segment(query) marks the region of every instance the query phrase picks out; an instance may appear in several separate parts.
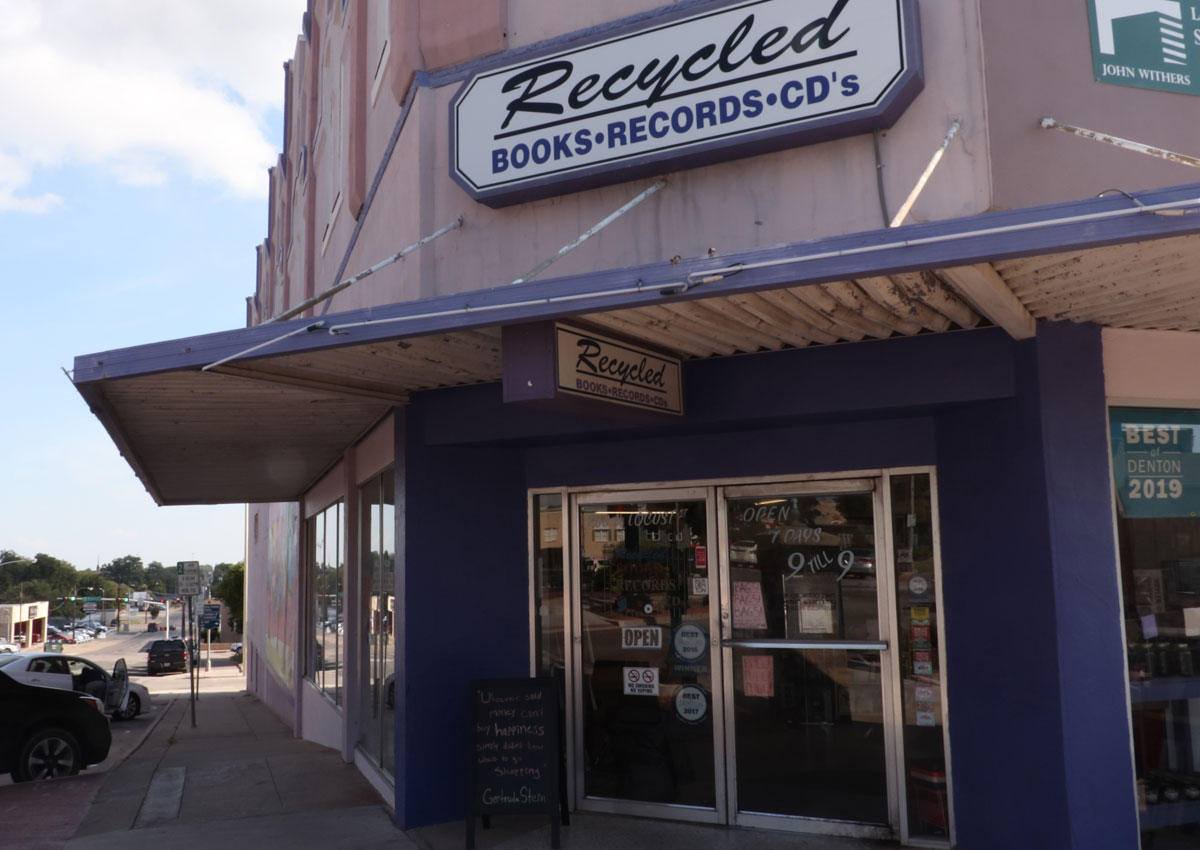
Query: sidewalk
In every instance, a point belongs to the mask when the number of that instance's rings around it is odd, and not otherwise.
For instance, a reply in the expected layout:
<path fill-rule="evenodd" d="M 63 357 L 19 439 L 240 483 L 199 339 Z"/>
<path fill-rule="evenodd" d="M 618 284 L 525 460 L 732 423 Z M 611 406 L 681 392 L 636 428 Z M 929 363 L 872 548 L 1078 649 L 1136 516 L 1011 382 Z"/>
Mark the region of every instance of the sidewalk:
<path fill-rule="evenodd" d="M 3 850 L 271 850 L 275 848 L 337 850 L 390 847 L 399 850 L 461 850 L 466 840 L 462 821 L 404 831 L 397 829 L 378 795 L 353 765 L 344 764 L 336 751 L 297 738 L 267 707 L 245 692 L 241 670 L 215 659 L 212 671 L 203 670 L 193 729 L 187 679 L 180 676 L 166 703 L 158 703 L 154 724 L 132 752 L 81 776 L 5 788 L 0 796 L 0 823 L 4 824 Z M 577 812 L 562 832 L 565 850 L 659 850 L 704 847 L 726 850 L 884 850 L 898 846 L 891 843 L 719 827 Z M 550 828 L 544 816 L 497 816 L 491 829 L 477 831 L 478 850 L 543 850 L 550 847 Z"/>
<path fill-rule="evenodd" d="M 186 698 L 174 699 L 140 747 L 124 762 L 105 775 L 87 813 L 65 846 L 69 850 L 106 850 L 118 848 L 233 850 L 240 848 L 361 848 L 413 846 L 393 824 L 375 792 L 352 765 L 345 765 L 335 751 L 298 739 L 262 704 L 245 693 L 215 693 L 207 687 L 196 705 L 196 728 L 191 727 L 191 705 Z"/>

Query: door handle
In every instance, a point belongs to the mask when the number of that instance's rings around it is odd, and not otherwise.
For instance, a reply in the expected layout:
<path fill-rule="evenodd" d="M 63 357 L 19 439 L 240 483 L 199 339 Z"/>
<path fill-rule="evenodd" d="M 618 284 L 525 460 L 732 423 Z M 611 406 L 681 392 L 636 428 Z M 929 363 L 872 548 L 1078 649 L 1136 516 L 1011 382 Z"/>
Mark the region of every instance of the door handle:
<path fill-rule="evenodd" d="M 886 641 L 816 640 L 810 641 L 783 639 L 734 640 L 722 639 L 722 646 L 736 648 L 771 649 L 816 649 L 874 651 L 886 651 L 890 644 Z"/>

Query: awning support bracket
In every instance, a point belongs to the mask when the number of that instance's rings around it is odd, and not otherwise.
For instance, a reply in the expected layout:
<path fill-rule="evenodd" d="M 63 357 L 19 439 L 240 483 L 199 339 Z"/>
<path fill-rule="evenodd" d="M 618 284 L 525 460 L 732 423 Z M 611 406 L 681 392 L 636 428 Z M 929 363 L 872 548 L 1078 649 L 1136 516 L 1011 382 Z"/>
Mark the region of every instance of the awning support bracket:
<path fill-rule="evenodd" d="M 464 216 L 459 216 L 454 222 L 423 238 L 376 264 L 342 281 L 280 314 L 265 321 L 261 324 L 277 323 L 289 319 L 330 298 L 354 284 L 388 266 L 403 259 L 408 255 L 445 234 L 462 226 L 464 222 Z"/>
<path fill-rule="evenodd" d="M 1192 156 L 1152 146 L 1084 128 L 1060 122 L 1050 117 L 1043 117 L 1039 125 L 1043 128 L 1056 130 L 1111 145 L 1126 150 L 1151 156 L 1184 165 L 1200 168 L 1200 157 Z"/>
<path fill-rule="evenodd" d="M 219 360 L 203 367 L 200 371 L 210 371 L 231 361 L 239 359 L 257 351 L 271 346 L 292 337 L 325 327 L 325 321 L 318 321 L 279 336 Z"/>
<path fill-rule="evenodd" d="M 510 285 L 520 284 L 531 280 L 540 274 L 553 264 L 579 246 L 584 242 L 632 209 L 659 191 L 667 185 L 667 178 L 660 178 L 657 182 L 642 192 L 608 216 L 594 225 L 574 240 L 560 248 L 558 252 L 535 266 L 523 275 L 511 281 Z"/>
<path fill-rule="evenodd" d="M 907 217 L 913 206 L 923 191 L 928 181 L 939 164 L 947 148 L 961 127 L 961 122 L 956 118 L 950 126 L 947 133 L 939 147 L 934 153 L 922 174 L 902 205 L 889 223 L 889 227 L 894 228 L 900 226 Z"/>

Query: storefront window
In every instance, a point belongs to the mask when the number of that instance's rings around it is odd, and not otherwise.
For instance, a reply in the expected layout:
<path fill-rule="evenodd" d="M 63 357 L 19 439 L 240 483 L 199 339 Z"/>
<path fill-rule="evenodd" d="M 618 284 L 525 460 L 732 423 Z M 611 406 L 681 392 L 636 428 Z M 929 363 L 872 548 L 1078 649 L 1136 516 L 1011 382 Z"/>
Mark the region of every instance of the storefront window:
<path fill-rule="evenodd" d="M 536 675 L 551 676 L 565 668 L 564 655 L 564 628 L 562 498 L 560 494 L 535 495 L 532 505 L 534 514 L 534 548 L 535 626 L 534 635 L 535 643 Z"/>
<path fill-rule="evenodd" d="M 1112 409 L 1110 419 L 1115 484 L 1120 567 L 1128 656 L 1128 670 L 1139 817 L 1144 847 L 1196 847 L 1200 818 L 1200 618 L 1200 438 L 1200 410 Z"/>
<path fill-rule="evenodd" d="M 360 536 L 362 557 L 361 584 L 361 621 L 360 648 L 362 663 L 360 706 L 360 749 L 390 775 L 394 773 L 395 689 L 394 531 L 395 527 L 394 471 L 389 469 L 360 488 Z"/>
<path fill-rule="evenodd" d="M 342 503 L 338 502 L 309 519 L 311 634 L 308 669 L 310 678 L 317 687 L 338 705 L 342 703 L 341 674 L 344 659 L 343 646 L 343 585 L 344 543 L 342 531 Z"/>
<path fill-rule="evenodd" d="M 898 628 L 897 641 L 900 671 L 903 724 L 904 781 L 907 791 L 909 837 L 946 839 L 949 835 L 948 781 L 942 700 L 943 690 L 938 619 L 931 479 L 927 473 L 892 475 L 891 492 Z"/>

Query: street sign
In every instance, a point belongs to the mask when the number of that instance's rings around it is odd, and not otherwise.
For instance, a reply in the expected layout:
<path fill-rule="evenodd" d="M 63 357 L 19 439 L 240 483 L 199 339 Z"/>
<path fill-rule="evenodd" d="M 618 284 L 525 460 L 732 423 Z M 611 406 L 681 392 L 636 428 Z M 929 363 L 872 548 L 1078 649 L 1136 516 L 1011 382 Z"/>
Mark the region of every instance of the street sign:
<path fill-rule="evenodd" d="M 220 631 L 220 604 L 205 604 L 200 615 L 200 630 Z"/>
<path fill-rule="evenodd" d="M 199 561 L 194 561 L 177 562 L 178 586 L 178 593 L 182 596 L 194 596 L 200 593 Z"/>

